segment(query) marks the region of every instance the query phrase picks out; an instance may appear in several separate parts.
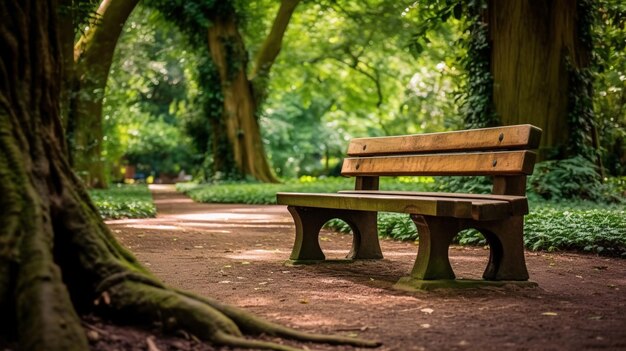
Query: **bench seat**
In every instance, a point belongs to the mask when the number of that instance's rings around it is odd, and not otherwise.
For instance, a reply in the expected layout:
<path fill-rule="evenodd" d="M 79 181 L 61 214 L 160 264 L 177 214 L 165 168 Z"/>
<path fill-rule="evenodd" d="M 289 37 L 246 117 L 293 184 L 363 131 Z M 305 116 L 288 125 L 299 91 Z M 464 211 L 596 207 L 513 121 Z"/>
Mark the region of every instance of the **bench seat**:
<path fill-rule="evenodd" d="M 403 213 L 443 217 L 465 218 L 484 221 L 501 219 L 516 215 L 526 214 L 528 210 L 527 202 L 525 197 L 514 197 L 510 199 L 500 196 L 483 196 L 471 197 L 466 194 L 441 193 L 397 192 L 389 191 L 345 191 L 338 193 L 277 193 L 277 204 L 301 207 L 329 208 L 350 210 Z"/>

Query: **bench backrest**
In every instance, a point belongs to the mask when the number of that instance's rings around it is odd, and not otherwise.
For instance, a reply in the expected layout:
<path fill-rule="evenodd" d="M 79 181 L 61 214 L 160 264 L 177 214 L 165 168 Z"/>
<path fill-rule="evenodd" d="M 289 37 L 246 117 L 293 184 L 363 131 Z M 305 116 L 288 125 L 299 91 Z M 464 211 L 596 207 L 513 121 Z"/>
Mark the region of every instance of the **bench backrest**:
<path fill-rule="evenodd" d="M 494 194 L 509 195 L 524 195 L 526 175 L 532 174 L 536 157 L 535 153 L 529 150 L 538 148 L 542 129 L 529 125 L 517 125 L 500 127 L 449 132 L 386 137 L 358 138 L 351 141 L 348 150 L 348 157 L 343 160 L 342 175 L 349 176 L 357 176 L 357 190 L 378 189 L 378 176 L 463 175 L 494 175 Z"/>

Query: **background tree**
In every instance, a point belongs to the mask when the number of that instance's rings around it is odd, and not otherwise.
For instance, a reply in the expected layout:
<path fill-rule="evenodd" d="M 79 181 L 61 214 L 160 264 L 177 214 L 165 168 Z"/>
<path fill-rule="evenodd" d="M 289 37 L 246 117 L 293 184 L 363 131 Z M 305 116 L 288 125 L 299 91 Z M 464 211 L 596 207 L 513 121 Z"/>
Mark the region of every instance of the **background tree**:
<path fill-rule="evenodd" d="M 259 126 L 258 115 L 260 107 L 267 93 L 267 82 L 271 68 L 282 47 L 282 40 L 293 13 L 300 0 L 282 0 L 280 6 L 269 31 L 256 55 L 249 78 L 247 73 L 248 65 L 248 58 L 245 44 L 241 33 L 235 8 L 231 2 L 218 0 L 212 15 L 208 35 L 208 43 L 212 58 L 218 72 L 222 89 L 224 107 L 223 116 L 226 133 L 233 149 L 234 162 L 244 175 L 248 175 L 265 182 L 273 182 L 277 181 L 267 160 Z"/>
<path fill-rule="evenodd" d="M 590 36 L 591 24 L 588 13 L 591 9 L 586 0 L 562 0 L 550 2 L 528 0 L 524 1 L 491 1 L 488 6 L 492 54 L 491 69 L 494 81 L 493 99 L 495 110 L 504 125 L 530 123 L 543 129 L 542 148 L 570 148 L 571 144 L 590 144 L 595 132 L 592 117 L 584 114 L 592 109 L 590 100 L 585 102 L 579 101 L 590 94 L 584 91 L 590 88 L 590 82 L 582 82 L 573 77 L 591 66 L 592 45 Z M 587 104 L 585 108 L 575 106 L 576 102 Z"/>
<path fill-rule="evenodd" d="M 139 0 L 103 0 L 89 26 L 76 44 L 74 54 L 75 65 L 71 107 L 68 116 L 68 133 L 70 140 L 71 159 L 75 170 L 89 187 L 103 188 L 107 186 L 108 177 L 105 173 L 104 161 L 102 157 L 102 145 L 103 135 L 102 116 L 103 102 L 108 77 L 116 45 L 122 31 L 124 24 Z"/>
<path fill-rule="evenodd" d="M 137 262 L 133 256 L 117 243 L 93 206 L 82 184 L 71 170 L 63 147 L 64 137 L 60 117 L 61 55 L 56 1 L 8 1 L 0 2 L 0 132 L 0 190 L 4 194 L 0 200 L 0 224 L 4 228 L 0 237 L 0 320 L 4 327 L 0 331 L 7 336 L 17 332 L 21 350 L 88 350 L 88 344 L 75 309 L 105 313 L 111 317 L 148 323 L 157 321 L 176 329 L 185 329 L 201 338 L 225 345 L 282 350 L 294 349 L 286 346 L 242 338 L 242 331 L 254 334 L 264 332 L 269 334 L 316 341 L 342 343 L 363 346 L 374 346 L 378 344 L 348 338 L 307 335 L 266 322 L 213 300 L 199 297 L 164 286 Z"/>

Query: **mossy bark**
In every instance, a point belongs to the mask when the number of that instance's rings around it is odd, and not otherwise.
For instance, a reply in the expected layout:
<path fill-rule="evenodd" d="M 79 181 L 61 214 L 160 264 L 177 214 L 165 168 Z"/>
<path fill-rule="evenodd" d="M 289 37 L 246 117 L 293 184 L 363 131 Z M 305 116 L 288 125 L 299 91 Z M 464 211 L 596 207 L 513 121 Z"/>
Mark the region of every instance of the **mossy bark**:
<path fill-rule="evenodd" d="M 234 161 L 240 172 L 265 182 L 277 182 L 266 155 L 258 120 L 258 109 L 267 93 L 267 82 L 271 68 L 282 47 L 282 40 L 292 15 L 300 0 L 283 0 L 268 34 L 255 58 L 250 79 L 247 74 L 248 58 L 244 42 L 239 30 L 235 12 L 231 6 L 227 6 L 214 17 L 208 31 L 208 42 L 212 59 L 218 70 L 223 96 L 223 117 L 226 134 L 231 146 Z"/>
<path fill-rule="evenodd" d="M 89 24 L 89 28 L 74 46 L 75 78 L 73 86 L 71 109 L 69 113 L 69 131 L 72 163 L 74 168 L 89 187 L 100 188 L 105 188 L 107 184 L 104 162 L 101 155 L 103 138 L 103 121 L 102 116 L 104 95 L 115 48 L 125 23 L 139 0 L 103 0 L 99 7 L 95 19 Z"/>
<path fill-rule="evenodd" d="M 568 62 L 578 68 L 590 65 L 590 53 L 580 43 L 577 34 L 577 24 L 578 18 L 576 0 L 557 0 L 553 1 L 533 0 L 491 0 L 488 7 L 489 11 L 488 17 L 492 51 L 491 68 L 494 81 L 493 98 L 495 109 L 503 125 L 530 123 L 543 129 L 541 149 L 553 153 L 555 148 L 562 148 L 568 144 Z"/>
<path fill-rule="evenodd" d="M 114 319 L 133 320 L 144 323 L 158 322 L 171 328 L 187 330 L 200 338 L 219 344 L 264 349 L 295 350 L 287 346 L 247 339 L 242 335 L 263 333 L 297 339 L 371 347 L 379 344 L 350 338 L 303 334 L 259 319 L 240 310 L 164 286 L 115 240 L 90 200 L 84 185 L 72 171 L 62 146 L 64 138 L 60 117 L 61 54 L 55 0 L 7 0 L 0 3 L 0 79 L 0 220 L 0 338 L 11 338 L 16 332 L 20 350 L 88 350 L 88 344 L 77 311 L 99 313 Z"/>

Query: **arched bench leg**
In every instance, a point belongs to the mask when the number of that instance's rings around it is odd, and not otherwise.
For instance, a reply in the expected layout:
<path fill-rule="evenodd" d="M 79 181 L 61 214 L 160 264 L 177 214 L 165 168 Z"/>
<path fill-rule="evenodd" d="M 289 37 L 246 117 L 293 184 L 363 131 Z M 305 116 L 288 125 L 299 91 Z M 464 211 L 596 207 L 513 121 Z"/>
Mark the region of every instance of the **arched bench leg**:
<path fill-rule="evenodd" d="M 337 217 L 343 220 L 351 226 L 353 234 L 353 240 L 351 249 L 347 256 L 348 259 L 382 259 L 383 257 L 378 237 L 377 222 L 377 212 L 357 211 L 342 211 L 341 217 Z"/>
<path fill-rule="evenodd" d="M 347 258 L 352 259 L 378 259 L 382 258 L 382 254 L 377 235 L 377 222 L 376 212 L 343 210 L 304 207 L 288 206 L 288 209 L 292 216 L 296 227 L 296 236 L 294 246 L 291 254 L 290 259 L 296 261 L 309 261 L 324 260 L 325 256 L 323 253 L 319 244 L 319 233 L 324 224 L 331 219 L 337 218 L 346 222 L 351 228 L 353 232 L 353 241 L 352 246 Z"/>
<path fill-rule="evenodd" d="M 328 220 L 319 209 L 302 207 L 287 206 L 288 210 L 292 216 L 296 227 L 295 240 L 290 259 L 299 261 L 308 260 L 324 260 L 325 256 L 323 253 L 319 244 L 319 232 L 322 227 Z"/>
<path fill-rule="evenodd" d="M 526 281 L 529 277 L 525 262 L 523 236 L 523 216 L 514 216 L 504 220 L 485 222 L 477 222 L 475 226 L 486 238 L 490 247 L 490 256 L 488 264 L 483 276 L 484 280 L 499 280 Z"/>
<path fill-rule="evenodd" d="M 419 237 L 418 254 L 413 268 L 410 275 L 411 279 L 424 280 L 450 280 L 455 279 L 455 275 L 450 264 L 448 252 L 452 240 L 459 230 L 459 222 L 452 218 L 431 217 L 416 215 L 410 215 L 417 228 Z"/>

